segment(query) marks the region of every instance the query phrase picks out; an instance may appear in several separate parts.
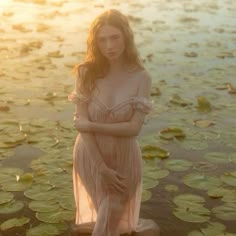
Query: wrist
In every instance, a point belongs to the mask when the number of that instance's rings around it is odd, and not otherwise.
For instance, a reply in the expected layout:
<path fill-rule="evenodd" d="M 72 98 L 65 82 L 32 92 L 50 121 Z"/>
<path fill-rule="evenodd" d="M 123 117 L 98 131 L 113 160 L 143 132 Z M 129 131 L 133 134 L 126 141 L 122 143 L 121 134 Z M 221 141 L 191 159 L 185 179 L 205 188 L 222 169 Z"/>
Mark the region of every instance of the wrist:
<path fill-rule="evenodd" d="M 94 122 L 90 122 L 89 124 L 89 128 L 91 132 L 95 132 L 96 130 L 96 123 Z"/>

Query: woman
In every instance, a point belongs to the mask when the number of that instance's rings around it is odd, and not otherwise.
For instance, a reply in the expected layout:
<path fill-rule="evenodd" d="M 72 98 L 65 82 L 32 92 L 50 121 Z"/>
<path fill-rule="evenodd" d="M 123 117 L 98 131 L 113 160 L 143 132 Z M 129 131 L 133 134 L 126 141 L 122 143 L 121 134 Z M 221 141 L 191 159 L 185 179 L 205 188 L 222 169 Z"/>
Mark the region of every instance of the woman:
<path fill-rule="evenodd" d="M 74 124 L 79 133 L 76 139 L 73 152 L 73 173 L 74 193 L 76 205 L 76 219 L 74 231 L 79 232 L 90 232 L 94 236 L 117 236 L 134 232 L 138 235 L 159 235 L 158 226 L 152 221 L 139 220 L 141 196 L 142 191 L 141 187 L 142 177 L 141 167 L 142 161 L 141 153 L 136 137 L 140 131 L 146 116 L 152 108 L 149 98 L 151 86 L 151 78 L 142 65 L 134 44 L 133 34 L 126 17 L 117 10 L 108 10 L 97 17 L 91 24 L 87 45 L 86 61 L 76 67 L 77 74 L 75 84 L 75 89 L 69 96 L 69 100 L 75 103 Z"/>

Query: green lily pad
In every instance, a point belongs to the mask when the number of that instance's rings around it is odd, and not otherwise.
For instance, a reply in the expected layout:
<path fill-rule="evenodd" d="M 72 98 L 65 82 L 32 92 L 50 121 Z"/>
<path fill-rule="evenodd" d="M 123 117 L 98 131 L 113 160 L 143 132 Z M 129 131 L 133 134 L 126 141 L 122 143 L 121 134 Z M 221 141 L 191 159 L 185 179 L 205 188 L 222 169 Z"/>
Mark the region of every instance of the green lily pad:
<path fill-rule="evenodd" d="M 210 218 L 210 211 L 206 208 L 198 204 L 190 206 L 187 207 L 183 206 L 174 209 L 173 214 L 178 218 L 184 221 L 188 222 L 199 223 L 208 221 Z"/>
<path fill-rule="evenodd" d="M 31 201 L 28 206 L 29 206 L 30 209 L 37 212 L 48 212 L 57 211 L 55 210 L 59 209 L 59 204 L 54 201 Z"/>
<path fill-rule="evenodd" d="M 4 221 L 0 226 L 0 229 L 3 231 L 7 230 L 14 227 L 18 227 L 22 226 L 26 224 L 30 221 L 30 219 L 26 217 L 23 217 L 19 218 L 15 218 Z"/>
<path fill-rule="evenodd" d="M 194 163 L 193 169 L 195 169 L 199 171 L 211 171 L 217 168 L 217 165 L 212 163 L 204 162 L 199 162 L 195 164 Z"/>
<path fill-rule="evenodd" d="M 169 152 L 168 152 L 165 150 L 159 147 L 152 145 L 147 145 L 143 147 L 142 148 L 142 156 L 145 158 L 152 158 L 157 157 L 162 159 L 170 157 L 169 156 Z"/>
<path fill-rule="evenodd" d="M 216 215 L 217 218 L 228 221 L 235 221 L 236 219 L 236 203 L 225 203 L 225 204 L 212 208 L 212 212 Z"/>
<path fill-rule="evenodd" d="M 26 236 L 47 236 L 58 235 L 62 233 L 62 232 L 66 230 L 66 226 L 63 224 L 57 225 L 59 224 L 52 224 L 42 223 L 38 225 L 29 229 L 26 234 Z"/>
<path fill-rule="evenodd" d="M 191 194 L 187 193 L 186 194 L 182 194 L 178 195 L 175 197 L 174 197 L 173 201 L 176 205 L 180 206 L 180 207 L 184 205 L 187 206 L 192 206 L 194 204 L 201 204 L 205 202 L 205 199 L 201 196 L 195 194 Z"/>
<path fill-rule="evenodd" d="M 160 138 L 162 138 L 168 140 L 173 140 L 175 138 L 180 139 L 185 137 L 185 134 L 183 130 L 179 128 L 166 128 L 164 129 L 159 132 Z"/>
<path fill-rule="evenodd" d="M 34 185 L 29 189 L 24 192 L 24 195 L 28 198 L 33 199 L 31 200 L 48 201 L 54 199 L 55 199 L 58 193 L 57 192 L 52 190 L 53 186 L 52 185 L 42 184 L 36 184 L 38 185 Z"/>
<path fill-rule="evenodd" d="M 3 204 L 7 203 L 13 200 L 14 199 L 14 195 L 12 193 L 8 192 L 0 192 L 0 205 Z"/>
<path fill-rule="evenodd" d="M 215 122 L 210 120 L 196 119 L 198 120 L 193 120 L 193 125 L 201 128 L 204 128 L 215 125 L 217 123 Z"/>
<path fill-rule="evenodd" d="M 0 205 L 0 214 L 8 214 L 15 213 L 23 209 L 24 205 L 24 203 L 20 201 L 16 200 L 11 200 L 13 201 L 3 204 Z"/>
<path fill-rule="evenodd" d="M 177 192 L 179 189 L 177 185 L 168 184 L 166 185 L 165 186 L 165 190 L 169 192 Z"/>
<path fill-rule="evenodd" d="M 210 153 L 206 153 L 203 157 L 209 161 L 213 163 L 220 163 L 218 164 L 224 163 L 228 163 L 229 161 L 229 155 L 227 153 L 219 152 L 208 152 Z"/>
<path fill-rule="evenodd" d="M 143 180 L 143 190 L 145 190 L 150 189 L 156 187 L 159 183 L 159 181 L 155 179 L 149 177 L 145 177 L 144 175 Z"/>
<path fill-rule="evenodd" d="M 140 201 L 144 202 L 150 200 L 152 196 L 152 192 L 150 190 L 144 189 L 143 188 L 142 195 L 142 200 Z"/>
<path fill-rule="evenodd" d="M 189 235 L 186 236 L 217 236 L 223 232 L 226 228 L 226 226 L 221 223 L 217 222 L 208 222 L 208 224 L 206 228 L 201 228 L 199 231 L 195 230 L 187 234 Z"/>
<path fill-rule="evenodd" d="M 192 104 L 191 102 L 184 101 L 178 94 L 174 94 L 170 99 L 170 102 L 177 105 L 182 106 L 186 106 Z"/>
<path fill-rule="evenodd" d="M 220 186 L 222 183 L 222 182 L 219 177 L 207 175 L 203 173 L 191 173 L 186 175 L 183 178 L 183 183 L 184 183 L 189 186 L 193 188 L 202 189 L 207 190 L 211 188 Z"/>
<path fill-rule="evenodd" d="M 188 169 L 193 165 L 192 162 L 191 162 L 187 160 L 176 159 L 172 159 L 170 160 L 166 160 L 164 161 L 164 165 L 167 169 L 175 171 L 184 171 Z"/>
<path fill-rule="evenodd" d="M 221 176 L 221 180 L 225 183 L 231 186 L 232 186 L 236 187 L 236 171 L 232 172 L 226 172 L 222 175 Z"/>
<path fill-rule="evenodd" d="M 63 211 L 62 209 L 55 212 L 37 212 L 36 214 L 36 218 L 41 221 L 47 223 L 60 223 L 64 221 L 67 221 L 74 220 L 75 216 L 75 215 L 74 211 L 64 210 Z"/>
<path fill-rule="evenodd" d="M 72 196 L 63 196 L 59 198 L 58 202 L 61 207 L 66 210 L 76 211 L 75 210 L 76 206 L 75 205 L 74 197 Z"/>
<path fill-rule="evenodd" d="M 198 96 L 197 99 L 198 105 L 197 107 L 200 112 L 208 112 L 212 110 L 212 107 L 210 103 L 206 98 L 202 96 Z"/>

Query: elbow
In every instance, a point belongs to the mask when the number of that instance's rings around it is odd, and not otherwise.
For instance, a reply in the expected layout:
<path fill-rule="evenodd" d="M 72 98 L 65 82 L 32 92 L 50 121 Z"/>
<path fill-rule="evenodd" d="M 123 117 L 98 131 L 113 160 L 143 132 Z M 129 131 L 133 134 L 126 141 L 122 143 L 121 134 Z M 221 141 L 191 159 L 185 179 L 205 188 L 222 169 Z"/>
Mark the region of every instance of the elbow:
<path fill-rule="evenodd" d="M 131 136 L 138 136 L 141 130 L 141 126 L 137 125 L 139 124 L 134 123 L 132 124 L 130 124 L 129 128 L 130 126 L 130 133 L 129 131 L 130 135 Z"/>

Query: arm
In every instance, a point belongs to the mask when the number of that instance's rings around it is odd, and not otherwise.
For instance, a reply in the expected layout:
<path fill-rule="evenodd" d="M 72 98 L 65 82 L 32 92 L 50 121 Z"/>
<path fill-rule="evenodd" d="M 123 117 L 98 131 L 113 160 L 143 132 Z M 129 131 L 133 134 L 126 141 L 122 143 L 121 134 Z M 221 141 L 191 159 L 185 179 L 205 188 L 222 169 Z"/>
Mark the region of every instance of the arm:
<path fill-rule="evenodd" d="M 116 136 L 137 136 L 140 132 L 145 119 L 146 113 L 143 112 L 139 110 L 135 110 L 134 114 L 131 119 L 130 121 L 124 122 L 107 124 L 103 123 L 96 123 L 94 122 L 90 123 L 90 128 L 91 132 L 95 132 Z M 151 78 L 147 72 L 145 72 L 142 77 L 140 82 L 137 96 L 144 97 L 148 99 L 149 99 L 150 96 L 151 86 L 152 81 Z"/>
<path fill-rule="evenodd" d="M 93 133 L 85 132 L 80 132 L 80 136 L 84 144 L 90 155 L 93 159 L 95 166 L 101 171 L 107 168 L 107 167 L 102 157 L 98 147 L 94 135 L 93 137 Z M 74 118 L 79 116 L 80 117 L 87 118 L 85 119 L 89 120 L 87 107 L 87 103 L 83 102 L 79 102 L 75 104 L 75 109 Z M 79 76 L 78 76 L 75 81 L 75 90 L 78 94 L 79 92 Z"/>

